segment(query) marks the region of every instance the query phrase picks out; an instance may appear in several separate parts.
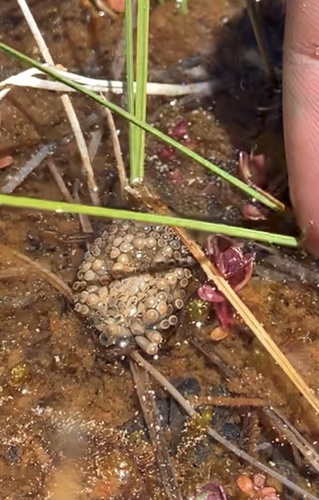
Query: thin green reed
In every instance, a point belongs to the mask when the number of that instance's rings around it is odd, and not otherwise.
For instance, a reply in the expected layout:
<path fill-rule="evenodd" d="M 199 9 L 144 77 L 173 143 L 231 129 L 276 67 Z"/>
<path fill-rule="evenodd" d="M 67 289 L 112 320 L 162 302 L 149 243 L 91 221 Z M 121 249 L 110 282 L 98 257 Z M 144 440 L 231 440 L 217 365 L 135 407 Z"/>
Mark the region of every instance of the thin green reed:
<path fill-rule="evenodd" d="M 147 214 L 128 211 L 65 203 L 0 194 L 0 205 L 38 210 L 46 210 L 61 213 L 82 213 L 91 216 L 134 220 L 149 223 L 172 225 L 214 233 L 219 233 L 240 238 L 246 238 L 286 246 L 297 247 L 299 243 L 297 239 L 293 237 L 229 226 L 221 224 L 215 224 L 189 219 L 185 219 L 155 214 Z M 96 102 L 110 109 L 137 126 L 152 134 L 159 139 L 169 144 L 182 153 L 188 156 L 230 183 L 267 206 L 276 210 L 276 206 L 266 197 L 241 181 L 221 169 L 207 160 L 161 132 L 157 129 L 138 119 L 130 113 L 92 91 L 58 73 L 52 68 L 47 67 L 10 47 L 0 42 L 0 49 L 30 66 L 38 69 L 52 78 L 90 97 Z"/>
<path fill-rule="evenodd" d="M 133 15 L 132 0 L 125 0 L 125 42 L 126 64 L 126 73 L 127 95 L 127 109 L 131 115 L 135 115 L 135 100 L 134 77 L 134 63 L 133 30 Z M 137 128 L 132 122 L 129 122 L 129 148 L 130 168 L 130 172 L 134 171 L 136 163 L 136 159 L 134 156 L 134 143 L 135 145 L 134 134 Z"/>
<path fill-rule="evenodd" d="M 188 14 L 189 11 L 188 6 L 188 0 L 176 0 L 179 6 L 180 10 L 184 15 Z"/>
<path fill-rule="evenodd" d="M 231 237 L 243 238 L 291 247 L 297 247 L 299 243 L 295 237 L 271 233 L 238 227 L 233 227 L 227 225 L 176 217 L 174 216 L 137 212 L 126 210 L 84 205 L 71 203 L 37 199 L 26 197 L 0 194 L 0 205 L 21 208 L 26 208 L 30 210 L 34 210 L 47 211 L 59 213 L 84 214 L 89 216 L 102 217 L 113 219 L 131 220 L 148 224 L 156 224 L 181 227 L 193 230 L 227 235 Z"/>
<path fill-rule="evenodd" d="M 137 39 L 136 62 L 136 88 L 135 111 L 135 115 L 137 119 L 145 122 L 146 118 L 147 102 L 148 58 L 149 34 L 150 0 L 139 0 L 137 14 Z M 133 136 L 136 142 L 133 146 L 135 150 L 134 155 L 136 162 L 132 167 L 130 178 L 132 184 L 142 181 L 144 177 L 145 143 L 145 131 L 137 126 Z"/>

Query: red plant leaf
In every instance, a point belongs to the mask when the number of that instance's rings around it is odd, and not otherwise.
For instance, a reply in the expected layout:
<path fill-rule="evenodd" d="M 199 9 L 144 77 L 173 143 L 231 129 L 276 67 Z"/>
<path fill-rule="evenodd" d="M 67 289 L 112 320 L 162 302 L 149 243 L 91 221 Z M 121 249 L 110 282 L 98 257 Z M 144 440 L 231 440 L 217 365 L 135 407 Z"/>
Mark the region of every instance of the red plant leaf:
<path fill-rule="evenodd" d="M 11 156 L 8 156 L 0 158 L 0 169 L 3 169 L 8 167 L 12 165 L 13 161 L 13 158 Z"/>

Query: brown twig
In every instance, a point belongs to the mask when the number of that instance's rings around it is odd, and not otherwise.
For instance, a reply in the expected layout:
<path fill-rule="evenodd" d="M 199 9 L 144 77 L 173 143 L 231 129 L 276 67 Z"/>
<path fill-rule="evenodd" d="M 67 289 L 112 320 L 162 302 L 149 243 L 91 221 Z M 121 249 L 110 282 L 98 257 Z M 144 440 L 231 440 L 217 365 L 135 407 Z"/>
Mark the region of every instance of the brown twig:
<path fill-rule="evenodd" d="M 257 43 L 264 66 L 269 79 L 271 84 L 275 87 L 277 87 L 278 83 L 277 77 L 273 66 L 267 45 L 261 22 L 259 8 L 259 2 L 255 0 L 246 0 L 247 8 Z"/>
<path fill-rule="evenodd" d="M 46 163 L 51 174 L 53 178 L 61 193 L 65 200 L 71 203 L 74 203 L 74 199 L 68 189 L 65 183 L 54 162 L 51 158 L 48 158 L 46 162 Z"/>
<path fill-rule="evenodd" d="M 247 418 L 248 422 L 246 427 L 247 431 L 248 441 L 248 453 L 255 458 L 257 457 L 257 453 L 256 446 L 258 441 L 260 437 L 261 431 L 259 423 L 259 419 L 258 412 L 256 411 L 251 411 L 247 416 Z"/>
<path fill-rule="evenodd" d="M 171 500 L 183 500 L 176 478 L 173 464 L 170 456 L 165 438 L 161 429 L 160 416 L 154 398 L 154 392 L 150 390 L 150 385 L 147 371 L 141 369 L 139 365 L 133 361 L 130 361 L 130 368 L 142 411 L 149 433 L 162 481 L 162 485 L 168 499 Z"/>
<path fill-rule="evenodd" d="M 191 337 L 189 341 L 189 342 L 205 356 L 211 361 L 211 363 L 218 367 L 218 368 L 225 378 L 231 378 L 235 376 L 236 375 L 233 369 L 231 368 L 218 357 L 214 352 L 210 352 L 202 346 L 200 342 L 194 337 Z"/>
<path fill-rule="evenodd" d="M 46 162 L 52 176 L 63 196 L 68 202 L 73 203 L 77 203 L 80 201 L 76 197 L 72 197 L 72 196 L 67 187 L 53 160 L 50 157 Z M 83 214 L 79 214 L 79 218 L 80 222 L 83 232 L 88 233 L 92 233 L 93 231 L 89 218 Z"/>

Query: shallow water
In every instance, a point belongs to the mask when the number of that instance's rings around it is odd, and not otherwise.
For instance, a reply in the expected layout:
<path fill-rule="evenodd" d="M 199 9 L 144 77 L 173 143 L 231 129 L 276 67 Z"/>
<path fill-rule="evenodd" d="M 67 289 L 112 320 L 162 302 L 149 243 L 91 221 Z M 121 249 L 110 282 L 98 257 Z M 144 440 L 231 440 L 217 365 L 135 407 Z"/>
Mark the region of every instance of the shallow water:
<path fill-rule="evenodd" d="M 74 240 L 81 230 L 76 217 L 1 208 L 0 329 L 1 346 L 0 391 L 0 499 L 122 499 L 165 498 L 150 443 L 131 431 L 141 425 L 141 412 L 127 361 L 107 362 L 103 348 L 97 344 L 95 331 L 74 312 L 71 305 L 38 273 L 31 272 L 11 250 L 19 251 L 59 276 L 68 284 L 72 284 L 86 248 L 85 243 Z M 318 422 L 312 411 L 252 336 L 240 323 L 224 341 L 215 344 L 210 338 L 213 319 L 201 319 L 203 326 L 191 325 L 187 314 L 181 327 L 152 364 L 171 380 L 195 379 L 200 385 L 200 396 L 260 397 L 264 404 L 279 407 L 304 436 L 312 442 L 318 439 Z M 234 172 L 238 148 L 250 148 L 265 126 L 256 110 L 257 104 L 269 98 L 243 85 L 239 69 L 232 85 L 209 102 L 170 104 L 168 99 L 150 99 L 150 120 L 167 132 L 182 119 L 187 118 L 190 147 Z M 84 1 L 37 0 L 29 3 L 55 60 L 72 71 L 101 78 L 112 76 L 112 67 L 122 32 L 122 18 L 99 17 Z M 318 347 L 319 313 L 318 294 L 303 285 L 268 281 L 255 277 L 241 293 L 242 297 L 311 387 L 318 391 Z M 210 61 L 217 57 L 226 20 L 242 13 L 242 2 L 218 0 L 212 8 L 210 0 L 190 0 L 190 14 L 185 18 L 175 11 L 173 1 L 153 8 L 151 22 L 151 69 L 164 69 L 198 53 Z M 246 200 L 239 194 L 222 185 L 200 167 L 178 156 L 165 163 L 159 153 L 160 145 L 150 138 L 147 147 L 147 178 L 173 210 L 181 214 L 242 224 L 241 209 Z M 15 89 L 1 103 L 1 132 L 0 157 L 11 154 L 15 164 L 0 173 L 1 187 L 44 145 L 59 139 L 70 130 L 60 102 L 54 93 Z M 242 473 L 250 473 L 250 468 L 204 436 L 203 421 L 181 433 L 180 413 L 173 417 L 166 408 L 163 415 L 171 422 L 164 432 L 175 458 L 176 475 L 185 496 L 201 483 L 221 481 L 230 497 L 239 498 L 235 479 Z M 213 408 L 213 425 L 245 450 L 257 443 L 274 442 L 267 453 L 258 452 L 256 457 L 266 462 L 277 459 L 277 469 L 305 487 L 311 482 L 313 492 L 319 491 L 318 478 L 295 466 L 288 446 L 281 452 L 269 424 L 260 417 L 260 410 L 241 406 L 234 409 Z M 15 1 L 11 0 L 0 4 L 1 40 L 31 55 L 39 54 Z M 76 178 L 81 180 L 81 200 L 90 202 L 76 147 L 72 141 L 55 149 L 53 159 L 71 190 Z M 104 136 L 93 164 L 97 182 L 106 199 L 115 172 L 113 151 L 107 127 L 99 121 Z M 16 194 L 52 199 L 63 199 L 46 165 L 42 165 L 16 190 Z M 235 375 L 227 378 L 187 340 L 192 331 L 204 345 L 235 371 Z M 99 109 L 93 102 L 78 96 L 71 96 L 81 121 Z M 21 70 L 21 64 L 0 53 L 0 74 L 2 78 Z M 124 153 L 126 131 L 119 120 Z M 258 436 L 254 435 L 252 420 L 257 421 Z M 154 389 L 163 402 L 164 396 L 155 384 Z"/>

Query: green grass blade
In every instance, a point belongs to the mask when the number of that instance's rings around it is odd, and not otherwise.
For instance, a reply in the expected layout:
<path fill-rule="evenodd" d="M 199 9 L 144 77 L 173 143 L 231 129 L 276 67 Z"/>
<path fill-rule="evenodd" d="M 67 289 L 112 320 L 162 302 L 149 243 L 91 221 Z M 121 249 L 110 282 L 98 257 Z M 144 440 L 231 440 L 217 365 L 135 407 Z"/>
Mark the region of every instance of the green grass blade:
<path fill-rule="evenodd" d="M 134 74 L 134 61 L 133 38 L 133 15 L 132 0 L 125 0 L 125 41 L 126 63 L 126 73 L 127 95 L 127 104 L 128 112 L 133 116 L 135 112 Z M 134 146 L 135 142 L 134 138 L 134 134 L 137 127 L 131 122 L 129 122 L 129 145 L 130 171 L 135 168 L 136 160 L 134 153 Z"/>
<path fill-rule="evenodd" d="M 34 60 L 5 44 L 0 43 L 0 50 L 1 50 L 17 58 L 32 67 L 36 68 L 52 77 L 53 79 L 62 83 L 90 97 L 96 102 L 107 107 L 132 123 L 140 127 L 153 135 L 159 139 L 169 144 L 177 150 L 200 164 L 211 171 L 218 176 L 244 192 L 249 196 L 255 199 L 266 206 L 276 211 L 278 210 L 276 205 L 268 198 L 243 182 L 207 160 L 189 149 L 177 141 L 166 135 L 157 129 L 138 119 L 120 107 L 79 84 L 68 79 L 60 75 L 53 69 L 45 66 L 39 62 Z"/>
<path fill-rule="evenodd" d="M 228 226 L 223 224 L 218 224 L 171 216 L 137 212 L 126 210 L 115 209 L 46 200 L 0 194 L 0 205 L 29 209 L 62 213 L 82 214 L 90 216 L 127 220 L 133 220 L 139 222 L 181 227 L 189 229 L 212 233 L 223 234 L 232 237 L 248 239 L 285 246 L 294 247 L 298 247 L 298 240 L 294 237 L 276 234 L 237 227 Z"/>
<path fill-rule="evenodd" d="M 179 8 L 182 13 L 182 14 L 187 15 L 189 11 L 188 6 L 188 0 L 176 0 L 178 4 Z"/>
<path fill-rule="evenodd" d="M 136 88 L 135 111 L 135 115 L 138 120 L 145 122 L 146 118 L 147 96 L 147 90 L 146 90 L 148 75 L 148 58 L 149 36 L 149 24 L 150 2 L 149 0 L 139 0 L 138 3 L 137 30 L 137 42 L 136 65 Z M 130 176 L 132 184 L 143 181 L 144 175 L 145 140 L 145 131 L 141 128 L 137 128 L 133 138 L 136 140 L 135 149 L 136 164 L 132 170 Z"/>

